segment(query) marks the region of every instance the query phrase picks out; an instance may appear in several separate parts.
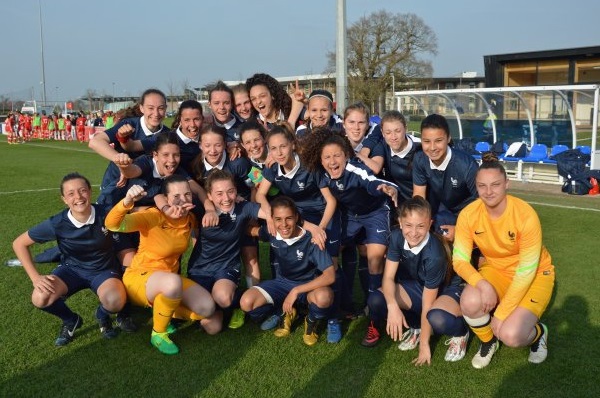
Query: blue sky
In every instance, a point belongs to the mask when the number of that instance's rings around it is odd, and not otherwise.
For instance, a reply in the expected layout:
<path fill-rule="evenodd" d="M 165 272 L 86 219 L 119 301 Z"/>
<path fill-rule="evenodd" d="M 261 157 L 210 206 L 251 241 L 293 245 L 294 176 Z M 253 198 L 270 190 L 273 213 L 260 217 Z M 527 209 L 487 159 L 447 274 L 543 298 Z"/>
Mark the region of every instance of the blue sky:
<path fill-rule="evenodd" d="M 106 0 L 91 2 L 79 0 L 41 0 L 42 9 L 47 100 L 65 100 L 83 96 L 88 89 L 111 95 L 114 89 L 116 95 L 137 95 L 147 87 L 167 88 L 171 82 L 178 91 L 186 79 L 194 88 L 216 80 L 242 80 L 256 72 L 266 72 L 276 77 L 324 72 L 327 63 L 326 52 L 335 49 L 336 0 L 305 0 L 301 1 L 269 0 L 239 1 L 231 0 L 208 1 L 188 0 L 159 1 L 153 0 Z M 431 57 L 435 76 L 454 76 L 463 71 L 476 71 L 483 74 L 483 55 L 600 45 L 600 2 L 596 0 L 494 1 L 457 0 L 452 2 L 427 0 L 347 0 L 347 21 L 349 25 L 360 17 L 382 9 L 395 13 L 414 13 L 435 31 L 438 38 L 438 55 Z M 23 97 L 33 89 L 36 97 L 40 97 L 41 66 L 38 0 L 3 0 L 0 26 L 5 45 L 0 57 L 0 95 Z"/>

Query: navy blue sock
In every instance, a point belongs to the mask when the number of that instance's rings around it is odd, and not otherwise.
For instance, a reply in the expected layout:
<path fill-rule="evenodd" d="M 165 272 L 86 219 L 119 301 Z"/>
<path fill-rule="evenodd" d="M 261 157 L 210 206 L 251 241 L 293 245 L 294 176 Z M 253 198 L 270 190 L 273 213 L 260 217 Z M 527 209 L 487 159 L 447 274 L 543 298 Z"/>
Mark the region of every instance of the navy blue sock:
<path fill-rule="evenodd" d="M 352 303 L 353 296 L 353 292 L 355 277 L 357 266 L 357 253 L 356 248 L 354 245 L 343 247 L 341 255 L 341 264 L 344 276 L 345 288 L 346 292 L 345 294 L 344 305 L 346 309 L 347 302 Z"/>
<path fill-rule="evenodd" d="M 41 310 L 58 317 L 63 321 L 63 323 L 71 324 L 75 323 L 77 319 L 77 315 L 68 307 L 63 299 L 59 298 L 53 303 L 41 309 Z"/>
<path fill-rule="evenodd" d="M 360 284 L 362 288 L 365 300 L 366 301 L 369 294 L 370 288 L 370 280 L 368 266 L 368 261 L 367 257 L 359 256 L 358 263 L 358 273 Z"/>
<path fill-rule="evenodd" d="M 118 318 L 126 318 L 130 316 L 131 312 L 131 304 L 127 301 L 126 300 L 125 304 L 122 309 L 118 312 L 117 317 Z"/>
<path fill-rule="evenodd" d="M 381 287 L 383 274 L 369 274 L 369 294 L 377 290 Z"/>
<path fill-rule="evenodd" d="M 328 318 L 329 316 L 330 311 L 330 307 L 325 308 L 321 308 L 316 305 L 317 304 L 311 303 L 309 305 L 309 312 L 308 317 L 311 321 Z"/>
<path fill-rule="evenodd" d="M 418 314 L 413 311 L 409 310 L 403 310 L 403 313 L 409 327 L 417 329 L 420 329 L 421 325 L 421 322 L 420 313 Z"/>
<path fill-rule="evenodd" d="M 453 336 L 462 336 L 466 334 L 467 330 L 467 326 L 462 316 L 460 317 L 455 316 L 444 310 L 438 308 L 430 310 L 427 314 L 427 318 L 432 327 L 434 334 Z"/>
<path fill-rule="evenodd" d="M 336 278 L 334 284 L 331 286 L 333 291 L 334 297 L 333 303 L 331 309 L 331 316 L 334 317 L 340 316 L 339 315 L 343 300 L 345 285 L 344 279 L 344 275 L 340 267 L 336 271 Z M 350 306 L 352 303 L 350 300 Z"/>
<path fill-rule="evenodd" d="M 96 314 L 95 315 L 97 320 L 104 320 L 110 318 L 110 317 L 112 313 L 105 309 L 102 304 L 99 304 L 96 310 Z"/>
<path fill-rule="evenodd" d="M 387 303 L 383 294 L 380 290 L 376 290 L 371 292 L 367 300 L 367 304 L 369 309 L 369 317 L 374 323 L 379 324 L 386 319 L 387 315 Z"/>
<path fill-rule="evenodd" d="M 262 306 L 261 306 L 254 309 L 248 312 L 247 313 L 251 319 L 255 322 L 259 322 L 266 318 L 268 316 L 273 312 L 274 306 L 271 304 L 267 304 Z"/>

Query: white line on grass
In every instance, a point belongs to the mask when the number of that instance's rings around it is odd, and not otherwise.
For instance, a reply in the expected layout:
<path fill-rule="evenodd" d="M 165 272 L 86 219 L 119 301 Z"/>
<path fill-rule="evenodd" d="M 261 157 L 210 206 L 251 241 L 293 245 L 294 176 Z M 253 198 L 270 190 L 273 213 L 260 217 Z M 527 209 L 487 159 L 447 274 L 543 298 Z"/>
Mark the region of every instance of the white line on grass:
<path fill-rule="evenodd" d="M 87 149 L 88 150 L 84 149 L 68 148 L 55 146 L 50 145 L 38 144 L 27 143 L 26 146 L 38 147 L 54 149 L 57 149 L 69 151 L 74 151 L 88 153 L 95 154 L 95 152 L 91 150 Z"/>
<path fill-rule="evenodd" d="M 17 194 L 26 193 L 39 192 L 55 190 L 59 190 L 58 186 L 55 188 L 45 188 L 26 190 L 13 191 L 5 192 L 0 192 L 0 195 L 4 195 Z M 96 185 L 92 185 L 92 187 L 99 187 L 100 185 L 98 184 Z"/>
<path fill-rule="evenodd" d="M 550 207 L 554 207 L 568 209 L 580 210 L 589 211 L 600 212 L 600 209 L 591 208 L 587 208 L 574 206 L 569 206 L 554 204 L 545 203 L 528 201 L 526 202 L 533 205 L 547 206 Z"/>

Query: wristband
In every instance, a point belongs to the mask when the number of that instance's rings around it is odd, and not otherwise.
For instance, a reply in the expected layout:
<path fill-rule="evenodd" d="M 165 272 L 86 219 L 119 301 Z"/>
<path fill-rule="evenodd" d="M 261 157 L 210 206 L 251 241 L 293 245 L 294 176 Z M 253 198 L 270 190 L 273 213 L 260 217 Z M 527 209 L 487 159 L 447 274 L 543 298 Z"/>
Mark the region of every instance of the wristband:
<path fill-rule="evenodd" d="M 123 144 L 127 142 L 129 140 L 129 136 L 123 137 L 118 133 L 116 135 L 117 140 L 121 143 Z"/>

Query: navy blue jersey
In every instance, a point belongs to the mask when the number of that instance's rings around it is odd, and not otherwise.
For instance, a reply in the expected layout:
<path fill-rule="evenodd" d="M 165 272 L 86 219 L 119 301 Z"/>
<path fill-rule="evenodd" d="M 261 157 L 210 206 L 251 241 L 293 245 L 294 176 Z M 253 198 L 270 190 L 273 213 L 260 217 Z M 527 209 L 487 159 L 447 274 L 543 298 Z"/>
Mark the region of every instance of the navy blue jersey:
<path fill-rule="evenodd" d="M 283 239 L 280 237 L 274 237 L 268 233 L 267 227 L 262 226 L 259 233 L 260 239 L 270 243 L 270 249 L 274 256 L 274 261 L 277 265 L 278 269 L 277 277 L 282 277 L 292 281 L 303 282 L 307 282 L 313 279 L 332 265 L 333 263 L 331 258 L 327 252 L 320 249 L 316 245 L 311 242 L 312 236 L 307 230 L 300 237 L 289 239 Z"/>
<path fill-rule="evenodd" d="M 343 132 L 343 121 L 337 114 L 333 114 L 330 118 L 328 123 L 326 127 L 330 129 L 331 131 L 336 132 Z M 312 130 L 312 127 L 310 122 L 304 124 L 299 126 L 296 130 L 296 136 L 299 138 L 303 138 L 311 134 Z"/>
<path fill-rule="evenodd" d="M 69 209 L 64 210 L 30 229 L 28 233 L 31 239 L 38 243 L 42 243 L 56 240 L 61 254 L 61 265 L 87 270 L 99 271 L 111 269 L 118 270 L 118 265 L 113 248 L 113 234 L 104 227 L 106 213 L 101 206 L 93 205 L 95 215 L 93 223 L 76 226 L 69 217 Z"/>
<path fill-rule="evenodd" d="M 478 168 L 477 164 L 472 156 L 458 150 L 448 148 L 450 159 L 445 170 L 443 171 L 431 168 L 429 159 L 424 152 L 419 152 L 415 154 L 413 161 L 413 183 L 418 186 L 427 186 L 427 198 L 430 202 L 434 213 L 442 205 L 456 216 L 467 205 L 477 198 L 477 191 L 475 185 L 475 178 Z"/>
<path fill-rule="evenodd" d="M 273 185 L 278 188 L 280 193 L 293 199 L 302 215 L 304 212 L 313 213 L 320 213 L 321 215 L 325 208 L 326 204 L 325 200 L 320 190 L 320 173 L 312 173 L 308 171 L 302 166 L 298 157 L 296 155 L 296 167 L 287 175 L 283 175 L 284 173 L 279 164 L 275 162 L 271 167 L 263 169 L 263 177 Z"/>
<path fill-rule="evenodd" d="M 171 131 L 177 134 L 178 140 L 178 145 L 180 149 L 180 166 L 184 168 L 188 174 L 192 174 L 191 163 L 200 153 L 199 143 L 189 138 L 183 134 L 179 128 L 178 129 Z M 155 148 L 156 139 L 156 135 L 152 135 L 144 138 L 141 141 L 143 148 Z"/>
<path fill-rule="evenodd" d="M 139 185 L 143 187 L 147 194 L 142 198 L 136 202 L 136 206 L 155 206 L 154 198 L 157 194 L 161 193 L 163 181 L 165 177 L 161 177 L 156 170 L 155 162 L 151 156 L 146 155 L 136 159 L 133 163 L 141 169 L 141 175 L 134 179 L 129 179 L 127 185 L 127 190 L 134 185 Z M 175 170 L 174 174 L 180 175 L 189 180 L 191 179 L 185 170 L 180 166 Z"/>
<path fill-rule="evenodd" d="M 362 143 L 363 146 L 370 149 L 372 151 L 375 146 L 383 142 L 383 138 L 381 129 L 379 125 L 369 121 L 369 129 Z"/>
<path fill-rule="evenodd" d="M 145 125 L 142 117 L 124 119 L 120 121 L 113 127 L 105 131 L 109 139 L 110 144 L 112 144 L 117 152 L 122 153 L 128 153 L 131 158 L 135 159 L 145 154 L 150 154 L 154 148 L 154 141 L 144 139 L 163 131 L 168 131 L 163 125 L 159 131 L 153 133 L 147 129 Z M 96 202 L 107 208 L 111 208 L 120 200 L 126 195 L 126 189 L 115 187 L 120 177 L 120 169 L 112 162 L 110 162 L 104 174 L 100 188 L 101 192 Z M 144 148 L 144 151 L 132 152 L 127 152 L 121 145 L 117 138 L 117 133 L 119 128 L 127 124 L 131 125 L 135 131 L 129 138 L 133 140 L 140 140 Z"/>
<path fill-rule="evenodd" d="M 150 153 L 154 148 L 153 142 L 148 142 L 145 146 L 143 139 L 168 130 L 162 125 L 160 130 L 156 132 L 152 132 L 146 128 L 142 117 L 137 117 L 135 118 L 129 118 L 121 120 L 113 127 L 105 131 L 106 135 L 109 137 L 110 143 L 114 145 L 114 149 L 118 152 L 123 153 L 128 153 L 132 159 L 134 159 L 146 153 Z M 117 138 L 117 133 L 120 127 L 127 124 L 131 125 L 134 128 L 134 132 L 129 139 L 142 141 L 142 145 L 144 146 L 144 151 L 138 152 L 128 152 L 123 148 L 121 146 Z"/>
<path fill-rule="evenodd" d="M 257 218 L 260 207 L 258 203 L 244 201 L 236 204 L 231 213 L 223 213 L 219 215 L 219 225 L 212 227 L 202 227 L 200 233 L 200 237 L 196 242 L 188 263 L 188 275 L 193 276 L 212 276 L 218 271 L 232 268 L 239 271 L 240 267 L 240 239 L 245 235 L 247 226 L 249 220 Z"/>
<path fill-rule="evenodd" d="M 394 183 L 398 186 L 398 191 L 399 203 L 411 198 L 413 194 L 413 162 L 415 154 L 421 151 L 421 144 L 418 142 L 414 142 L 411 138 L 407 136 L 409 142 L 410 148 L 406 148 L 398 154 L 393 154 L 391 149 L 384 141 L 385 157 L 383 172 L 385 179 Z"/>
<path fill-rule="evenodd" d="M 219 127 L 225 128 L 227 134 L 226 139 L 227 142 L 238 142 L 240 138 L 239 129 L 243 122 L 237 118 L 232 116 L 232 117 L 227 123 L 223 124 L 214 119 L 214 124 Z"/>
<path fill-rule="evenodd" d="M 240 157 L 234 160 L 230 160 L 228 154 L 225 152 L 223 153 L 224 161 L 223 163 L 213 167 L 228 171 L 233 175 L 238 195 L 242 197 L 246 200 L 250 200 L 251 192 L 251 188 L 253 184 L 248 175 L 252 167 L 250 161 L 244 157 Z M 210 170 L 205 167 L 203 178 L 206 178 Z"/>
<path fill-rule="evenodd" d="M 344 171 L 342 175 L 339 179 L 332 179 L 326 172 L 320 183 L 320 187 L 328 187 L 338 202 L 341 210 L 351 214 L 364 215 L 382 207 L 387 204 L 388 196 L 383 192 L 376 189 L 380 184 L 386 184 L 396 188 L 395 184 L 376 178 L 366 166 L 353 160 L 347 163 Z"/>
<path fill-rule="evenodd" d="M 447 270 L 451 266 L 448 262 L 446 254 L 441 242 L 434 236 L 430 234 L 427 241 L 415 248 L 409 249 L 405 249 L 405 240 L 400 229 L 397 228 L 392 231 L 387 253 L 387 259 L 394 262 L 399 262 L 398 268 L 395 277 L 396 284 L 403 280 L 414 280 L 426 288 L 433 289 L 441 287 L 444 283 Z M 460 283 L 460 278 L 454 277 L 451 281 L 450 285 L 456 285 Z"/>

